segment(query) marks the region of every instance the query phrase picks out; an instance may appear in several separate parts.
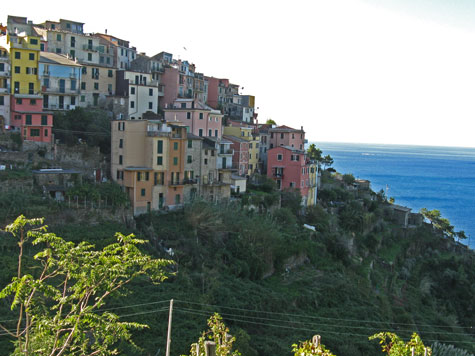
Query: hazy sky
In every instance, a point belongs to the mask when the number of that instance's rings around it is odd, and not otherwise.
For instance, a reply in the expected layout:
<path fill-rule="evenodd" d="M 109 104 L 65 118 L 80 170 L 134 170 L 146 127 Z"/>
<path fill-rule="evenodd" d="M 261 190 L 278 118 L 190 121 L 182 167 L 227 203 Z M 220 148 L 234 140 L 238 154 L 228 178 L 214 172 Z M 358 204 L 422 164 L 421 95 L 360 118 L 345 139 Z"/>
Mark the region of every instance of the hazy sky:
<path fill-rule="evenodd" d="M 310 141 L 389 143 L 475 147 L 475 0 L 345 0 L 281 1 L 247 0 L 233 1 L 221 0 L 201 1 L 197 0 L 167 1 L 84 1 L 78 2 L 54 1 L 2 2 L 0 20 L 5 22 L 8 14 L 28 17 L 35 22 L 63 18 L 84 22 L 86 32 L 103 32 L 107 27 L 108 33 L 128 40 L 140 51 L 152 55 L 161 51 L 167 51 L 196 63 L 198 71 L 217 77 L 226 77 L 245 88 L 242 93 L 256 95 L 260 123 L 271 117 L 279 123 L 298 127 L 303 125 Z"/>

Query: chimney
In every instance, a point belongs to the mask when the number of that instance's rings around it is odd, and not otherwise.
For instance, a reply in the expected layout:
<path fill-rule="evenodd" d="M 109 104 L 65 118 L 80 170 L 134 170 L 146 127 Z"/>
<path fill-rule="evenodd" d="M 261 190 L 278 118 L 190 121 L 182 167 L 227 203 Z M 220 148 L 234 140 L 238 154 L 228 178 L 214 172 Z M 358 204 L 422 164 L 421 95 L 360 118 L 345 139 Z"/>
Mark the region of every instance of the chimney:
<path fill-rule="evenodd" d="M 105 34 L 107 34 L 107 29 L 105 29 Z"/>
<path fill-rule="evenodd" d="M 303 126 L 301 126 L 301 130 L 303 133 Z"/>

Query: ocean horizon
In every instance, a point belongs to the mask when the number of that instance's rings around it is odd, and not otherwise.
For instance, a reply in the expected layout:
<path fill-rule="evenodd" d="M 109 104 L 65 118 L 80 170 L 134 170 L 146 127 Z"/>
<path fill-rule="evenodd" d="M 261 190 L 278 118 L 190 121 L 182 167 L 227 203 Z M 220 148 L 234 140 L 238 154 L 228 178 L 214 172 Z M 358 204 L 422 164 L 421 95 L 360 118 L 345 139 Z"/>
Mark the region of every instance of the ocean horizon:
<path fill-rule="evenodd" d="M 386 193 L 388 198 L 393 196 L 395 203 L 411 208 L 414 213 L 423 208 L 439 210 L 444 217 L 450 220 L 456 231 L 463 230 L 470 237 L 465 241 L 460 241 L 475 249 L 475 148 L 467 147 L 427 146 L 384 144 L 346 143 L 312 141 L 315 145 L 323 151 L 323 155 L 331 155 L 334 160 L 333 168 L 342 173 L 351 173 L 357 178 L 370 180 L 372 189 L 377 192 L 383 189 Z"/>

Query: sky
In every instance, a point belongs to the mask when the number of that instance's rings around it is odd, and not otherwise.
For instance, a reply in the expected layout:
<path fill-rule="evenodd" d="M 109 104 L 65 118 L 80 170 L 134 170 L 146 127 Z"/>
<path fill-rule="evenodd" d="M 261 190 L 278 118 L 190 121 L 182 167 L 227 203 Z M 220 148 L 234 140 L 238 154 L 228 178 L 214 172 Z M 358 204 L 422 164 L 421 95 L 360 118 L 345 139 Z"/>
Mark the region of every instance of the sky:
<path fill-rule="evenodd" d="M 210 76 L 227 78 L 244 88 L 242 94 L 255 95 L 259 123 L 271 118 L 278 123 L 305 129 L 308 141 L 348 142 L 475 147 L 475 0 L 299 0 L 289 1 L 245 0 L 235 1 L 221 0 L 143 1 L 96 1 L 84 0 L 77 4 L 57 0 L 40 2 L 27 0 L 20 2 L 2 2 L 0 20 L 5 23 L 7 15 L 24 16 L 35 22 L 62 18 L 84 22 L 86 32 L 105 32 L 130 41 L 139 51 L 152 55 L 162 51 L 172 52 L 176 58 L 186 59 L 196 64 L 198 71 Z"/>

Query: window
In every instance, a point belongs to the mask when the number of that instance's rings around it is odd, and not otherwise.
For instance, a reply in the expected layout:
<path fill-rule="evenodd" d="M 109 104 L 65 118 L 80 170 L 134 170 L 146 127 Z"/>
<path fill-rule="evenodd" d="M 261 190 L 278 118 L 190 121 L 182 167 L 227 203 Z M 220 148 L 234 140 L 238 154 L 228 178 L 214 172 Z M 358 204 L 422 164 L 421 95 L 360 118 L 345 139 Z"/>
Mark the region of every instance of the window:
<path fill-rule="evenodd" d="M 137 172 L 137 181 L 141 181 L 142 177 L 141 172 Z"/>
<path fill-rule="evenodd" d="M 178 142 L 174 142 L 173 145 L 175 151 L 178 150 Z"/>
<path fill-rule="evenodd" d="M 76 90 L 76 81 L 75 79 L 71 79 L 71 90 Z"/>
<path fill-rule="evenodd" d="M 90 53 L 88 53 L 88 61 L 92 61 L 92 54 Z"/>
<path fill-rule="evenodd" d="M 30 136 L 33 137 L 39 137 L 40 135 L 40 130 L 38 129 L 30 129 Z"/>
<path fill-rule="evenodd" d="M 70 45 L 71 47 L 75 47 L 75 38 L 73 35 L 70 39 Z"/>
<path fill-rule="evenodd" d="M 146 190 L 147 189 L 143 188 L 141 190 L 141 195 L 143 198 L 146 194 Z"/>
<path fill-rule="evenodd" d="M 181 103 L 181 108 L 186 108 L 186 103 Z"/>
<path fill-rule="evenodd" d="M 149 181 L 149 172 L 145 172 L 145 180 L 148 181 Z"/>
<path fill-rule="evenodd" d="M 19 66 L 15 66 L 15 73 L 19 74 L 21 70 L 21 67 Z"/>
<path fill-rule="evenodd" d="M 203 129 L 199 129 L 199 136 L 202 137 L 203 135 Z"/>
<path fill-rule="evenodd" d="M 188 148 L 192 148 L 193 146 L 193 141 L 192 140 L 188 140 Z"/>
<path fill-rule="evenodd" d="M 292 135 L 292 139 L 294 139 L 295 138 L 293 132 Z"/>
<path fill-rule="evenodd" d="M 36 44 L 38 44 L 38 40 L 36 39 L 32 39 L 34 38 L 30 39 L 30 44 L 38 45 Z"/>
<path fill-rule="evenodd" d="M 178 165 L 178 157 L 174 157 L 173 160 L 173 165 Z"/>
<path fill-rule="evenodd" d="M 284 160 L 283 159 L 283 155 L 282 154 L 278 154 L 277 156 L 277 160 L 280 161 Z"/>
<path fill-rule="evenodd" d="M 252 155 L 253 154 L 249 153 L 249 159 L 252 159 Z"/>
<path fill-rule="evenodd" d="M 157 165 L 163 165 L 163 160 L 162 156 L 157 156 Z"/>
<path fill-rule="evenodd" d="M 112 84 L 108 84 L 108 93 L 111 94 L 112 94 Z"/>
<path fill-rule="evenodd" d="M 212 135 L 212 129 L 209 129 L 208 136 L 211 137 Z"/>
<path fill-rule="evenodd" d="M 41 125 L 45 126 L 46 124 L 47 126 L 47 115 L 42 115 L 41 118 Z"/>
<path fill-rule="evenodd" d="M 0 96 L 0 106 L 3 106 L 4 104 L 4 96 Z"/>
<path fill-rule="evenodd" d="M 270 144 L 270 148 L 273 148 L 274 147 L 272 143 Z"/>
<path fill-rule="evenodd" d="M 80 100 L 81 102 L 85 102 L 85 95 L 81 95 Z"/>
<path fill-rule="evenodd" d="M 35 59 L 35 54 L 33 53 L 29 53 L 29 60 L 30 60 L 34 61 Z"/>
<path fill-rule="evenodd" d="M 252 149 L 253 148 L 253 144 L 251 143 L 249 143 L 249 149 Z"/>
<path fill-rule="evenodd" d="M 45 88 L 49 88 L 49 78 L 44 78 L 43 81 L 43 85 Z"/>
<path fill-rule="evenodd" d="M 108 70 L 108 77 L 112 78 L 113 76 L 113 71 L 112 70 Z"/>
<path fill-rule="evenodd" d="M 289 186 L 292 188 L 295 188 L 296 186 L 295 182 L 290 182 Z"/>
<path fill-rule="evenodd" d="M 94 82 L 94 90 L 99 90 L 99 83 L 98 82 Z"/>
<path fill-rule="evenodd" d="M 215 133 L 215 137 L 218 137 L 218 131 L 216 128 Z"/>
<path fill-rule="evenodd" d="M 0 63 L 0 70 L 1 72 L 5 71 L 5 67 L 4 63 Z"/>
<path fill-rule="evenodd" d="M 204 164 L 207 165 L 208 164 L 208 160 L 206 157 L 204 160 Z"/>
<path fill-rule="evenodd" d="M 81 90 L 86 90 L 86 82 L 81 82 Z"/>
<path fill-rule="evenodd" d="M 45 48 L 44 43 L 41 43 L 40 46 L 40 51 L 45 51 Z"/>
<path fill-rule="evenodd" d="M 31 125 L 32 123 L 32 116 L 31 114 L 27 114 L 26 117 L 26 125 Z"/>
<path fill-rule="evenodd" d="M 187 163 L 190 163 L 188 164 L 192 163 L 192 157 L 193 156 L 189 155 L 187 157 Z"/>
<path fill-rule="evenodd" d="M 21 105 L 22 103 L 22 99 L 21 98 L 17 98 L 16 100 L 16 104 Z"/>
<path fill-rule="evenodd" d="M 21 59 L 21 52 L 16 51 L 15 54 L 15 59 Z"/>
<path fill-rule="evenodd" d="M 149 102 L 149 109 L 152 110 L 153 108 L 153 102 Z"/>
<path fill-rule="evenodd" d="M 202 120 L 203 118 L 203 113 L 199 113 L 199 119 Z"/>
<path fill-rule="evenodd" d="M 163 142 L 162 140 L 158 140 L 157 143 L 157 153 L 159 154 L 163 153 Z"/>
<path fill-rule="evenodd" d="M 102 56 L 100 56 L 100 63 L 103 64 L 104 62 L 104 57 Z"/>
<path fill-rule="evenodd" d="M 151 88 L 149 88 L 149 96 L 153 96 L 153 89 Z"/>
<path fill-rule="evenodd" d="M 281 133 L 280 138 L 283 139 L 284 137 L 284 133 Z"/>
<path fill-rule="evenodd" d="M 34 94 L 34 83 L 29 83 L 29 94 Z"/>
<path fill-rule="evenodd" d="M 57 34 L 56 36 L 56 40 L 59 41 L 61 41 L 62 40 L 61 35 L 62 34 Z"/>
<path fill-rule="evenodd" d="M 57 54 L 61 54 L 61 48 L 56 48 L 56 52 Z"/>
<path fill-rule="evenodd" d="M 30 99 L 30 105 L 36 105 L 36 99 Z"/>
<path fill-rule="evenodd" d="M 123 139 L 119 139 L 119 148 L 123 148 Z"/>
<path fill-rule="evenodd" d="M 131 95 L 134 95 L 135 93 L 135 87 L 131 87 L 130 90 Z"/>
<path fill-rule="evenodd" d="M 47 137 L 48 137 L 48 129 L 45 129 L 44 132 L 44 136 Z"/>
<path fill-rule="evenodd" d="M 134 101 L 130 101 L 130 108 L 134 108 L 135 106 L 135 102 Z"/>
<path fill-rule="evenodd" d="M 191 119 L 191 112 L 187 112 L 187 119 Z"/>

